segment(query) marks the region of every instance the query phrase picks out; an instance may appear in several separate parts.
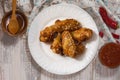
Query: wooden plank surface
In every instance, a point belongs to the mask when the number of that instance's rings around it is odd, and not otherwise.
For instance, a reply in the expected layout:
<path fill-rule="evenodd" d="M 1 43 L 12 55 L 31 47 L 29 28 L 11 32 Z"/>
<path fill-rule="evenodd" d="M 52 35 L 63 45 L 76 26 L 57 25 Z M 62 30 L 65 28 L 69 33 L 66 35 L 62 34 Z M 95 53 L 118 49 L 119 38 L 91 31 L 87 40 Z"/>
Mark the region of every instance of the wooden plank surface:
<path fill-rule="evenodd" d="M 101 65 L 101 62 L 100 64 L 97 54 L 96 56 L 92 62 L 83 70 L 74 74 L 64 76 L 52 74 L 44 70 L 38 66 L 31 56 L 29 51 L 27 42 L 27 38 L 25 37 L 14 38 L 7 35 L 3 32 L 0 24 L 0 80 L 120 80 L 120 67 L 113 69 L 109 69 Z M 2 5 L 2 1 L 0 1 L 0 23 L 4 13 L 4 11 Z"/>

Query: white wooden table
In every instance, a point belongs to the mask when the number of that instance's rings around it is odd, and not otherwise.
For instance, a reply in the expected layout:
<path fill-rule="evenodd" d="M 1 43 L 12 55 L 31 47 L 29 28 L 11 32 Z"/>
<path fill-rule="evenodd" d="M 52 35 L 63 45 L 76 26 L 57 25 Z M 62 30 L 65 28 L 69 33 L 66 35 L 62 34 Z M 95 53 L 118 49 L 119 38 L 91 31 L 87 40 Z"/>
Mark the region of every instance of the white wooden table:
<path fill-rule="evenodd" d="M 101 65 L 100 61 L 99 63 L 98 55 L 96 55 L 96 56 L 92 62 L 83 70 L 74 74 L 69 75 L 65 76 L 58 75 L 52 74 L 46 71 L 39 67 L 35 61 L 33 59 L 29 51 L 27 41 L 27 37 L 22 37 L 14 38 L 7 35 L 3 32 L 0 24 L 0 80 L 120 80 L 120 67 L 113 69 L 106 68 L 105 66 Z M 1 21 L 2 16 L 3 18 L 4 13 L 2 5 L 2 1 L 0 0 L 0 23 Z"/>

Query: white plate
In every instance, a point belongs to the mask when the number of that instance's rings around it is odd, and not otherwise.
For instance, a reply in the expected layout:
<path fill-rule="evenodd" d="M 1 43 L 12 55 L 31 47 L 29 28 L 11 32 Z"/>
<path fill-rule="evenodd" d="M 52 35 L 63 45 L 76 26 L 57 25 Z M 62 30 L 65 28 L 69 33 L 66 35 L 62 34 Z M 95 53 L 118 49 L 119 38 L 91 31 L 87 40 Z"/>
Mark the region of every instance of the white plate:
<path fill-rule="evenodd" d="M 79 7 L 72 4 L 67 4 L 63 3 L 65 4 L 59 4 L 48 7 L 41 11 L 33 21 L 30 28 L 28 36 L 28 43 L 31 54 L 34 59 L 41 67 L 49 72 L 56 74 L 65 75 L 74 73 L 79 71 L 86 67 L 92 60 L 94 57 L 96 53 L 99 41 L 98 32 L 97 28 L 95 23 L 89 14 L 85 11 Z M 60 55 L 56 54 L 54 54 L 50 48 L 50 45 L 48 45 L 44 43 L 39 41 L 40 31 L 44 29 L 46 25 L 48 25 L 53 24 L 56 19 L 66 19 L 68 18 L 72 18 L 77 20 L 82 23 L 83 26 L 92 29 L 94 32 L 94 36 L 92 40 L 87 42 L 86 45 L 86 51 L 83 55 L 76 58 L 64 57 Z"/>

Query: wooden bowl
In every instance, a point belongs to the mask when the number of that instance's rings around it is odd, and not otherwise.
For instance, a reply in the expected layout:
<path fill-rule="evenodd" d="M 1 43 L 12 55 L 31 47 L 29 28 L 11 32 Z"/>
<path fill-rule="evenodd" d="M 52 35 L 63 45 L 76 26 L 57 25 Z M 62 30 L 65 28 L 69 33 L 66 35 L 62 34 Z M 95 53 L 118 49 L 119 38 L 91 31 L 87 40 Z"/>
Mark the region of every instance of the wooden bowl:
<path fill-rule="evenodd" d="M 24 13 L 21 11 L 17 10 L 16 12 L 16 16 L 19 24 L 20 30 L 15 34 L 10 33 L 8 29 L 8 25 L 11 17 L 12 11 L 11 11 L 7 13 L 3 16 L 1 24 L 2 26 L 3 31 L 9 35 L 12 36 L 17 36 L 23 34 L 27 29 L 28 24 L 28 20 Z"/>

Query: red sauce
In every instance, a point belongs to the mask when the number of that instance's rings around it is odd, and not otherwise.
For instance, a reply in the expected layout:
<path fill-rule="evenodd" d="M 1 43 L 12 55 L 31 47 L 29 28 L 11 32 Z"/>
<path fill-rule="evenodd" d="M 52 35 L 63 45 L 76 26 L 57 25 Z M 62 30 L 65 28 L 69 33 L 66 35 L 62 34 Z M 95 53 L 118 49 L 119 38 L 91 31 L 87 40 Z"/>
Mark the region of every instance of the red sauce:
<path fill-rule="evenodd" d="M 102 64 L 108 67 L 113 68 L 118 67 L 120 64 L 120 45 L 112 42 L 110 43 L 108 43 L 101 47 L 100 51 L 99 52 L 99 58 Z"/>

